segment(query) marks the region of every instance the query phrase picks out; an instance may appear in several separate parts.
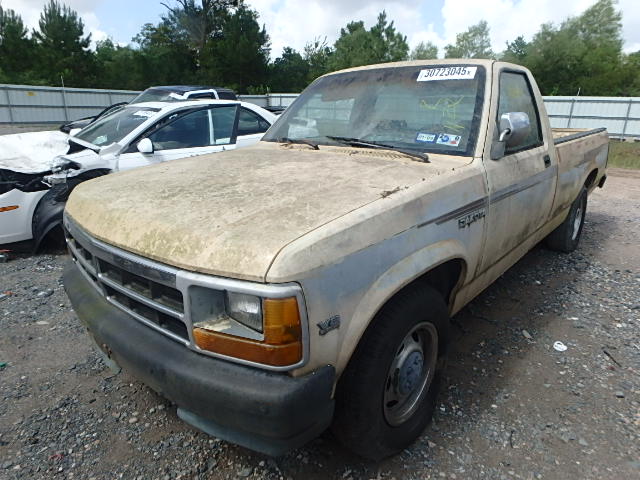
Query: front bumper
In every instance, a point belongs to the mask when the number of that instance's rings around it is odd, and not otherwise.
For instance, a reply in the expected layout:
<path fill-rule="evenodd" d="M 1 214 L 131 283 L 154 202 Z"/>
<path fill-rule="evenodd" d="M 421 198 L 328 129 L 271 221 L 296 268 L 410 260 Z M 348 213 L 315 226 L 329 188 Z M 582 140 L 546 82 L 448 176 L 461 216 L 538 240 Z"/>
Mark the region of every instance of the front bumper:
<path fill-rule="evenodd" d="M 178 414 L 183 420 L 212 435 L 248 448 L 272 455 L 280 455 L 313 439 L 329 426 L 333 416 L 334 402 L 331 398 L 335 376 L 334 367 L 325 366 L 303 377 L 295 378 L 282 373 L 270 372 L 201 355 L 139 322 L 107 301 L 86 279 L 75 264 L 70 264 L 63 276 L 65 289 L 77 314 L 103 352 L 124 369 L 159 393 L 178 405 Z"/>

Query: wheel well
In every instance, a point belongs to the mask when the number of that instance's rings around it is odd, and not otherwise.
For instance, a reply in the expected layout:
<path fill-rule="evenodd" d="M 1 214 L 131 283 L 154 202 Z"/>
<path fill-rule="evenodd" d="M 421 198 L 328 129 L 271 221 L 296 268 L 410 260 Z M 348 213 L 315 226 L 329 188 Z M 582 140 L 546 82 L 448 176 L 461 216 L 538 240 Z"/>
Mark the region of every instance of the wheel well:
<path fill-rule="evenodd" d="M 588 176 L 585 182 L 585 188 L 590 189 L 594 184 L 598 174 L 598 169 L 594 169 Z"/>
<path fill-rule="evenodd" d="M 452 294 L 466 268 L 466 263 L 461 259 L 451 259 L 433 268 L 416 279 L 410 284 L 403 288 L 409 287 L 418 282 L 425 283 L 432 287 L 441 294 L 445 302 L 450 305 L 452 301 Z"/>

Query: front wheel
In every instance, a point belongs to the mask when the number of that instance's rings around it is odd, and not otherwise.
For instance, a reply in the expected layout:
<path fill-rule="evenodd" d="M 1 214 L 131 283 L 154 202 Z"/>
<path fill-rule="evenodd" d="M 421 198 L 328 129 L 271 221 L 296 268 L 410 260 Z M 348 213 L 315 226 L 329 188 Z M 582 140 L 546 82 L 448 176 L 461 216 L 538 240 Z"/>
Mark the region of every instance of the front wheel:
<path fill-rule="evenodd" d="M 545 240 L 546 246 L 552 250 L 569 253 L 575 250 L 578 246 L 584 223 L 587 205 L 587 189 L 583 187 L 571 207 L 566 219 L 554 231 L 549 234 Z"/>
<path fill-rule="evenodd" d="M 422 432 L 432 417 L 440 384 L 448 339 L 448 315 L 446 305 L 439 293 L 429 286 L 419 285 L 398 294 L 378 313 L 363 336 L 349 364 L 343 373 L 336 391 L 336 413 L 332 429 L 343 444 L 361 456 L 375 460 L 397 453 L 413 442 Z"/>

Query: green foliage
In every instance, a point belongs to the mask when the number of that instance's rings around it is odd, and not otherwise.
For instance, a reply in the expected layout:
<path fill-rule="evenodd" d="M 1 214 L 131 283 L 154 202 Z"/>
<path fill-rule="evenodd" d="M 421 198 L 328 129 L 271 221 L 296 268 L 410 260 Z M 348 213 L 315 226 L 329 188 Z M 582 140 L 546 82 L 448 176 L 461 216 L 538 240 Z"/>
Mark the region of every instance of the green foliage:
<path fill-rule="evenodd" d="M 192 82 L 197 77 L 197 61 L 196 54 L 189 46 L 187 37 L 177 32 L 169 20 L 164 19 L 157 25 L 145 24 L 139 34 L 133 39 L 139 46 L 139 55 L 134 55 L 129 58 L 136 58 L 137 64 L 133 71 L 139 71 L 139 77 L 142 89 L 149 85 L 168 84 L 186 84 Z"/>
<path fill-rule="evenodd" d="M 210 39 L 205 46 L 203 54 L 200 59 L 203 72 L 203 78 L 211 82 L 233 88 L 241 93 L 245 93 L 250 86 L 262 85 L 267 83 L 270 46 L 269 37 L 264 26 L 260 27 L 257 21 L 258 13 L 242 5 L 237 10 L 226 17 L 222 27 L 222 33 L 220 38 Z"/>
<path fill-rule="evenodd" d="M 379 14 L 377 23 L 370 30 L 366 30 L 362 21 L 349 23 L 346 28 L 341 29 L 341 34 L 334 46 L 334 51 L 327 61 L 331 70 L 336 70 L 363 65 L 404 60 L 407 58 L 409 48 L 405 36 L 396 31 L 393 22 L 388 23 L 386 12 L 384 11 Z"/>
<path fill-rule="evenodd" d="M 290 47 L 285 47 L 281 56 L 276 59 L 269 67 L 270 73 L 270 85 L 272 90 L 276 92 L 289 93 L 301 92 L 308 85 L 309 65 L 299 53 Z"/>
<path fill-rule="evenodd" d="M 491 50 L 490 35 L 490 30 L 486 21 L 482 20 L 477 24 L 472 26 L 465 32 L 457 34 L 455 44 L 450 44 L 445 47 L 445 58 L 461 58 L 488 59 L 495 58 L 495 53 Z"/>
<path fill-rule="evenodd" d="M 317 38 L 312 42 L 307 43 L 304 48 L 303 57 L 309 67 L 307 78 L 307 84 L 330 71 L 329 63 L 329 59 L 333 53 L 332 49 L 328 46 L 326 37 L 322 40 Z"/>
<path fill-rule="evenodd" d="M 66 86 L 135 89 L 143 89 L 151 85 L 200 83 L 234 88 L 240 93 L 297 92 L 326 72 L 362 65 L 410 59 L 435 59 L 439 52 L 432 42 L 419 43 L 410 54 L 406 37 L 396 30 L 384 11 L 379 14 L 376 24 L 368 30 L 362 21 L 352 21 L 340 30 L 340 36 L 332 47 L 321 37 L 308 42 L 301 53 L 288 46 L 275 61 L 269 62 L 269 37 L 264 27 L 258 23 L 258 14 L 239 0 L 166 0 L 166 12 L 157 24 L 146 23 L 129 46 L 116 45 L 110 40 L 98 42 L 94 51 L 90 50 L 91 38 L 85 32 L 82 18 L 60 0 L 48 0 L 41 14 L 38 28 L 29 33 L 18 13 L 0 6 L 0 82 L 14 83 L 60 85 L 62 77 Z M 599 0 L 582 14 L 565 20 L 559 24 L 545 24 L 529 42 L 521 36 L 506 44 L 506 49 L 499 55 L 502 60 L 524 65 L 532 71 L 544 95 L 601 95 L 640 96 L 640 52 L 625 55 L 622 50 L 621 15 L 615 0 Z M 445 46 L 446 58 L 493 58 L 487 22 L 481 21 L 456 36 L 455 44 Z"/>
<path fill-rule="evenodd" d="M 507 47 L 505 51 L 501 54 L 501 60 L 506 62 L 510 62 L 518 64 L 524 62 L 527 56 L 528 52 L 529 45 L 522 36 L 518 36 L 513 42 L 506 42 Z"/>
<path fill-rule="evenodd" d="M 84 24 L 75 11 L 55 0 L 51 0 L 44 7 L 40 17 L 38 30 L 34 30 L 32 37 L 37 42 L 36 57 L 39 74 L 43 81 L 51 85 L 60 85 L 62 76 L 66 86 L 92 86 L 94 78 L 94 57 L 89 49 L 90 41 L 90 35 L 84 36 Z"/>
<path fill-rule="evenodd" d="M 412 60 L 425 60 L 436 59 L 438 56 L 438 49 L 436 45 L 431 42 L 420 42 L 414 49 L 411 53 L 410 58 Z"/>
<path fill-rule="evenodd" d="M 33 67 L 33 59 L 35 47 L 35 43 L 28 37 L 28 30 L 24 25 L 20 16 L 10 9 L 4 10 L 0 3 L 0 78 L 4 77 L 15 83 L 22 83 L 28 78 L 27 74 Z"/>
<path fill-rule="evenodd" d="M 525 50 L 526 54 L 518 62 L 528 67 L 536 77 L 543 94 L 570 95 L 594 95 L 615 96 L 628 92 L 628 81 L 625 77 L 625 64 L 622 50 L 621 27 L 621 13 L 615 10 L 613 0 L 600 0 L 579 16 L 567 19 L 559 26 L 544 24 Z"/>

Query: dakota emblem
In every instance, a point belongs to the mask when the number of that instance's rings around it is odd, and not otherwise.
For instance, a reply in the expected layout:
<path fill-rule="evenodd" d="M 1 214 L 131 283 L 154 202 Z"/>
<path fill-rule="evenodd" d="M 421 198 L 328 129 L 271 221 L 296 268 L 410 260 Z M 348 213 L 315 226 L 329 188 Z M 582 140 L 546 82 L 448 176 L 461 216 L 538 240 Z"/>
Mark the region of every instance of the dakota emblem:
<path fill-rule="evenodd" d="M 458 218 L 458 225 L 461 230 L 469 226 L 473 223 L 480 219 L 484 218 L 486 213 L 484 208 L 479 209 L 464 215 Z"/>

